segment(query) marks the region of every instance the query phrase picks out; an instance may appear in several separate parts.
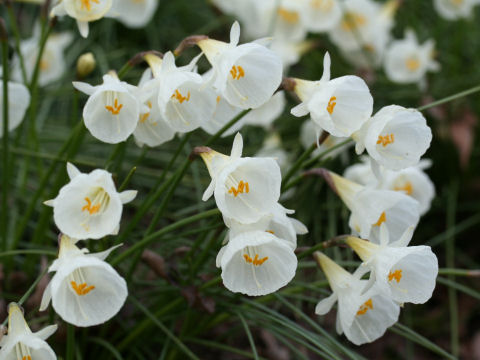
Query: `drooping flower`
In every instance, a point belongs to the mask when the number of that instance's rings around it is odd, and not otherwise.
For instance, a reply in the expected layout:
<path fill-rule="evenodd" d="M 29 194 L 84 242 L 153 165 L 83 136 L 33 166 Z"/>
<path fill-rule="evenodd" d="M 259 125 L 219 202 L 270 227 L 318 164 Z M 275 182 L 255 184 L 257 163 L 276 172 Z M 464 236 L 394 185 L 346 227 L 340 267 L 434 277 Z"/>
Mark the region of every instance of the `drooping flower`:
<path fill-rule="evenodd" d="M 339 22 L 342 16 L 342 11 L 338 0 L 305 0 L 303 7 L 303 19 L 308 30 L 314 33 L 328 31 L 334 28 Z"/>
<path fill-rule="evenodd" d="M 360 280 L 365 271 L 361 268 L 353 274 L 351 274 L 322 253 L 316 251 L 315 255 L 316 259 L 326 276 L 333 292 L 333 294 L 319 302 L 316 307 L 315 312 L 318 315 L 323 315 L 329 312 L 333 306 L 338 300 L 338 306 L 336 326 L 337 333 L 344 334 L 352 343 L 359 345 L 374 341 L 383 335 L 388 327 L 397 322 L 400 310 L 398 304 L 393 301 L 390 297 L 385 295 L 375 286 L 368 287 L 368 280 Z"/>
<path fill-rule="evenodd" d="M 7 89 L 8 89 L 8 130 L 11 131 L 18 127 L 22 121 L 24 117 L 26 111 L 30 104 L 30 94 L 27 87 L 21 83 L 17 83 L 9 81 Z M 4 116 L 3 107 L 5 106 L 3 102 L 3 86 L 0 86 L 0 133 L 0 139 L 3 135 Z"/>
<path fill-rule="evenodd" d="M 11 360 L 9 359 L 32 360 L 40 359 L 43 360 L 56 360 L 57 358 L 51 347 L 44 341 L 53 334 L 57 329 L 57 325 L 50 325 L 37 332 L 33 333 L 25 320 L 22 309 L 15 303 L 10 303 L 8 309 L 8 333 L 1 338 L 0 343 L 0 359 Z"/>
<path fill-rule="evenodd" d="M 299 117 L 310 114 L 312 120 L 317 126 L 317 136 L 322 129 L 334 136 L 344 137 L 348 137 L 361 128 L 363 124 L 367 122 L 371 115 L 373 107 L 373 99 L 367 86 L 363 80 L 356 76 L 345 76 L 330 80 L 330 55 L 326 53 L 324 59 L 324 71 L 322 77 L 319 81 L 310 81 L 299 79 L 293 79 L 295 83 L 294 91 L 299 97 L 302 103 L 291 109 L 292 114 Z"/>
<path fill-rule="evenodd" d="M 275 160 L 270 158 L 241 158 L 243 141 L 239 132 L 234 140 L 230 157 L 208 148 L 204 149 L 200 154 L 205 163 L 212 178 L 211 182 L 201 198 L 205 201 L 214 194 L 217 205 L 224 217 L 231 218 L 241 223 L 247 224 L 255 222 L 272 211 L 280 196 L 281 175 L 279 166 Z"/>
<path fill-rule="evenodd" d="M 113 17 L 129 28 L 141 28 L 148 24 L 154 15 L 159 3 L 159 0 L 114 0 L 112 6 L 107 15 Z"/>
<path fill-rule="evenodd" d="M 432 139 L 432 134 L 431 130 L 426 123 L 426 120 L 420 112 L 414 109 L 407 109 L 397 105 L 392 105 L 381 108 L 367 123 L 365 123 L 359 131 L 352 136 L 356 142 L 356 151 L 359 155 L 366 148 L 369 155 L 380 165 L 392 170 L 400 170 L 418 164 L 420 158 L 426 151 L 429 147 Z"/>
<path fill-rule="evenodd" d="M 142 107 L 140 105 L 138 98 L 138 88 L 125 82 L 119 80 L 115 74 L 108 74 L 103 76 L 103 85 L 94 86 L 81 82 L 72 82 L 75 88 L 89 96 L 83 110 L 83 116 L 85 125 L 92 135 L 103 142 L 110 143 L 118 143 L 124 141 L 132 134 L 136 127 Z"/>
<path fill-rule="evenodd" d="M 273 37 L 289 41 L 300 41 L 305 39 L 307 32 L 306 24 L 303 18 L 304 16 L 304 5 L 303 1 L 291 0 L 282 0 L 275 9 L 274 12 L 275 21 L 273 27 Z"/>
<path fill-rule="evenodd" d="M 243 109 L 256 108 L 267 102 L 280 85 L 282 78 L 282 62 L 276 54 L 267 48 L 257 43 L 249 43 L 238 45 L 240 34 L 240 26 L 236 21 L 231 28 L 230 37 L 230 43 L 209 39 L 200 40 L 197 44 L 203 51 L 214 70 L 212 81 L 214 86 L 230 104 Z"/>
<path fill-rule="evenodd" d="M 61 232 L 73 238 L 80 239 L 98 239 L 111 234 L 117 234 L 124 204 L 133 200 L 138 192 L 134 190 L 129 190 L 118 193 L 112 179 L 112 174 L 104 170 L 97 169 L 87 174 L 80 172 L 72 163 L 67 163 L 67 172 L 71 181 L 61 188 L 56 198 L 45 202 L 45 204 L 54 208 L 54 221 Z"/>
<path fill-rule="evenodd" d="M 41 303 L 40 311 L 46 310 L 51 300 L 56 313 L 65 321 L 79 327 L 85 327 L 97 325 L 107 321 L 117 314 L 125 302 L 128 292 L 125 280 L 116 272 L 114 268 L 104 261 L 109 254 L 120 245 L 112 247 L 102 252 L 89 254 L 87 248 L 79 249 L 76 244 L 77 240 L 71 238 L 63 234 L 60 239 L 58 260 L 57 258 L 49 268 L 49 272 L 56 272 L 44 292 Z"/>
<path fill-rule="evenodd" d="M 429 246 L 407 246 L 413 234 L 413 228 L 408 228 L 400 238 L 390 242 L 386 224 L 382 224 L 380 231 L 380 245 L 354 237 L 347 238 L 347 242 L 362 260 L 364 266 L 371 270 L 371 278 L 385 295 L 400 303 L 414 303 L 418 304 L 425 303 L 431 296 L 436 284 L 436 279 L 438 272 L 438 262 L 437 258 Z"/>
<path fill-rule="evenodd" d="M 435 9 L 439 15 L 443 18 L 447 20 L 455 20 L 463 18 L 469 18 L 474 16 L 473 7 L 479 3 L 478 0 L 434 0 L 433 3 Z"/>

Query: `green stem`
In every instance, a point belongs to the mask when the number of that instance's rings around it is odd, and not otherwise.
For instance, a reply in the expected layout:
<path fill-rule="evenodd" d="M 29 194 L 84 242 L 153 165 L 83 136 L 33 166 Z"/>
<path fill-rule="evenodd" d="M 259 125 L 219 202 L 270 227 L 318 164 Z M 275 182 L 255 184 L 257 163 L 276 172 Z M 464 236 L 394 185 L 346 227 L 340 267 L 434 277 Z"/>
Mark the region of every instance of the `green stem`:
<path fill-rule="evenodd" d="M 20 39 L 21 39 L 15 15 L 11 6 L 12 2 L 6 0 L 6 6 L 13 34 L 14 34 L 15 50 L 18 56 L 21 70 L 23 83 L 27 85 L 28 81 L 24 61 L 23 55 L 21 51 L 20 44 Z"/>
<path fill-rule="evenodd" d="M 57 256 L 57 252 L 53 251 L 41 250 L 36 249 L 32 249 L 30 250 L 14 250 L 10 251 L 0 252 L 0 258 L 5 257 L 7 257 L 19 255 L 30 255 L 30 254 L 34 255 L 38 255 Z"/>
<path fill-rule="evenodd" d="M 2 247 L 5 251 L 8 247 L 8 230 L 9 214 L 8 207 L 9 179 L 8 165 L 9 155 L 9 133 L 8 129 L 9 125 L 9 113 L 8 90 L 8 79 L 9 75 L 8 64 L 8 41 L 6 33 L 1 35 L 2 56 L 3 78 L 3 145 L 2 158 L 3 162 L 2 195 L 2 212 L 1 217 L 3 246 Z M 4 26 L 4 24 L 0 24 L 0 26 Z M 1 29 L 2 32 L 6 29 Z"/>
<path fill-rule="evenodd" d="M 282 191 L 283 191 L 291 177 L 302 167 L 303 163 L 315 150 L 317 146 L 314 142 L 308 149 L 303 152 L 303 153 L 296 161 L 291 167 L 283 179 L 282 184 Z"/>
<path fill-rule="evenodd" d="M 243 326 L 247 336 L 252 352 L 253 357 L 255 360 L 259 360 L 259 359 L 255 344 L 252 334 L 245 319 L 241 313 L 237 311 L 237 315 L 241 322 Z"/>
<path fill-rule="evenodd" d="M 74 360 L 75 339 L 75 327 L 71 324 L 67 324 L 67 336 L 66 353 L 66 357 L 65 355 L 66 360 Z"/>
<path fill-rule="evenodd" d="M 422 106 L 418 108 L 416 110 L 423 111 L 439 105 L 458 99 L 469 95 L 480 91 L 480 85 L 479 85 L 466 90 L 465 90 L 453 95 L 448 96 L 444 98 L 433 102 Z"/>
<path fill-rule="evenodd" d="M 124 190 L 130 181 L 131 178 L 135 172 L 137 168 L 135 165 L 129 172 L 124 180 L 118 189 L 118 192 L 120 192 Z"/>

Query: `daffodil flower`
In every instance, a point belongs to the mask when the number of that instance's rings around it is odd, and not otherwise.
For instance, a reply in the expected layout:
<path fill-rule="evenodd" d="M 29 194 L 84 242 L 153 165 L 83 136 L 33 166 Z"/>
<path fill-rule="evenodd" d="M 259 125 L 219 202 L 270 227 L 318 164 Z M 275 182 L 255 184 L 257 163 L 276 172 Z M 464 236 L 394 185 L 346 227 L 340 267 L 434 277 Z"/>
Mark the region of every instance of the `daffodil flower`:
<path fill-rule="evenodd" d="M 386 296 L 390 296 L 399 303 L 414 303 L 418 304 L 425 303 L 431 296 L 436 284 L 436 278 L 438 274 L 438 262 L 437 258 L 429 246 L 407 246 L 413 236 L 413 228 L 407 229 L 403 235 L 397 240 L 390 242 L 386 224 L 382 224 L 380 231 L 380 245 L 354 237 L 347 238 L 347 243 L 363 261 L 363 266 L 371 270 L 371 277 Z"/>
<path fill-rule="evenodd" d="M 256 222 L 265 215 L 269 215 L 280 197 L 281 174 L 279 166 L 275 160 L 270 158 L 242 158 L 243 139 L 238 132 L 234 140 L 230 157 L 207 148 L 200 154 L 205 163 L 212 178 L 211 182 L 201 198 L 205 201 L 214 194 L 217 205 L 224 217 L 231 218 L 241 223 L 247 224 Z"/>
<path fill-rule="evenodd" d="M 76 19 L 79 31 L 82 37 L 87 38 L 89 31 L 89 25 L 88 23 L 102 18 L 111 8 L 113 1 L 111 0 L 61 0 L 55 5 L 51 11 L 51 16 L 62 16 L 67 15 L 75 19 Z"/>
<path fill-rule="evenodd" d="M 26 111 L 30 104 L 30 94 L 27 87 L 21 83 L 17 83 L 9 81 L 7 86 L 8 92 L 8 130 L 11 131 L 18 127 L 22 121 L 24 117 Z M 5 105 L 3 102 L 3 86 L 0 86 L 0 133 L 0 139 L 3 135 L 3 129 L 4 117 L 3 108 Z"/>
<path fill-rule="evenodd" d="M 304 19 L 304 5 L 302 1 L 292 0 L 284 0 L 278 3 L 280 4 L 274 10 L 275 21 L 273 31 L 273 38 L 279 38 L 291 41 L 298 41 L 302 40 L 306 37 L 307 31 L 306 25 Z"/>
<path fill-rule="evenodd" d="M 264 231 L 246 231 L 238 234 L 234 237 L 220 250 L 216 261 L 217 267 L 221 267 L 222 271 L 221 277 L 226 288 L 233 292 L 238 292 L 252 296 L 259 296 L 268 294 L 276 291 L 290 282 L 294 276 L 297 266 L 297 259 L 292 248 L 287 243 L 271 233 Z"/>
<path fill-rule="evenodd" d="M 388 48 L 385 55 L 384 65 L 385 73 L 390 80 L 397 83 L 419 83 L 423 88 L 426 74 L 429 71 L 438 71 L 440 67 L 438 63 L 433 58 L 435 54 L 435 44 L 433 40 L 427 40 L 424 44 L 420 45 L 415 34 L 412 30 L 407 30 L 404 39 L 392 42 Z"/>
<path fill-rule="evenodd" d="M 426 120 L 420 112 L 414 109 L 407 109 L 397 105 L 390 105 L 383 108 L 374 115 L 368 122 L 364 124 L 360 130 L 352 136 L 356 142 L 356 150 L 357 154 L 361 154 L 366 148 L 369 155 L 374 159 L 377 164 L 392 170 L 400 170 L 418 164 L 420 158 L 426 151 L 429 147 L 432 139 L 432 133 L 426 122 Z"/>
<path fill-rule="evenodd" d="M 317 126 L 317 136 L 322 129 L 334 136 L 344 137 L 348 137 L 361 128 L 363 124 L 367 122 L 371 115 L 373 107 L 373 99 L 367 86 L 363 80 L 356 76 L 345 76 L 330 80 L 330 55 L 326 53 L 324 59 L 324 71 L 322 77 L 319 81 L 310 81 L 299 79 L 294 79 L 295 83 L 294 91 L 299 97 L 302 103 L 291 109 L 293 115 L 298 117 L 310 114 L 312 120 Z"/>
<path fill-rule="evenodd" d="M 387 225 L 389 233 L 391 239 L 399 238 L 407 228 L 417 226 L 419 219 L 419 206 L 417 201 L 411 197 L 401 192 L 386 190 L 378 190 L 366 187 L 351 181 L 329 171 L 327 177 L 331 181 L 337 193 L 351 212 L 349 221 L 349 225 L 352 230 L 363 238 L 378 243 L 380 240 L 380 226 L 384 223 Z"/>
<path fill-rule="evenodd" d="M 470 18 L 474 16 L 473 7 L 479 3 L 478 0 L 434 0 L 433 3 L 435 9 L 439 15 L 443 18 L 447 20 L 455 20 L 463 18 Z"/>
<path fill-rule="evenodd" d="M 368 280 L 360 280 L 365 273 L 363 269 L 359 268 L 354 274 L 351 274 L 322 253 L 316 252 L 315 256 L 327 278 L 333 293 L 333 294 L 319 302 L 314 310 L 317 315 L 323 315 L 329 312 L 335 303 L 338 302 L 338 307 L 336 325 L 336 329 L 339 334 L 345 333 L 345 336 L 353 343 L 357 345 L 371 342 L 379 338 L 385 333 L 386 329 L 397 322 L 400 310 L 399 305 L 388 296 L 384 295 L 376 286 L 372 286 L 368 287 Z"/>
<path fill-rule="evenodd" d="M 272 128 L 272 123 L 282 114 L 286 104 L 285 94 L 284 91 L 278 91 L 264 104 L 257 108 L 252 110 L 243 117 L 245 125 L 260 126 L 267 130 Z"/>
<path fill-rule="evenodd" d="M 280 58 L 273 52 L 267 48 L 257 43 L 249 43 L 238 45 L 240 34 L 240 26 L 236 21 L 231 28 L 230 37 L 230 43 L 209 39 L 200 40 L 197 44 L 203 51 L 214 70 L 212 81 L 214 86 L 230 104 L 243 109 L 256 108 L 267 102 L 280 85 L 282 78 L 282 63 Z"/>
<path fill-rule="evenodd" d="M 159 0 L 115 0 L 112 5 L 112 6 L 107 15 L 113 17 L 129 28 L 141 28 L 148 24 L 154 15 L 159 3 Z"/>
<path fill-rule="evenodd" d="M 97 325 L 107 321 L 117 314 L 122 307 L 128 294 L 126 282 L 109 264 L 104 261 L 109 254 L 120 245 L 115 246 L 102 252 L 89 254 L 87 248 L 79 249 L 76 244 L 77 240 L 62 234 L 60 241 L 59 255 L 49 268 L 49 272 L 56 272 L 44 292 L 41 303 L 40 311 L 46 310 L 51 300 L 56 313 L 65 321 L 79 327 L 85 327 Z"/>
<path fill-rule="evenodd" d="M 103 142 L 110 143 L 118 143 L 124 141 L 132 134 L 136 127 L 142 108 L 138 99 L 138 88 L 125 82 L 121 81 L 113 74 L 108 74 L 103 76 L 103 85 L 94 86 L 81 82 L 73 82 L 74 87 L 89 96 L 83 110 L 83 116 L 85 125 L 92 135 Z"/>
<path fill-rule="evenodd" d="M 72 163 L 67 163 L 67 172 L 71 181 L 61 188 L 56 198 L 45 202 L 45 204 L 54 208 L 54 221 L 61 232 L 73 238 L 80 239 L 98 239 L 108 235 L 117 234 L 124 204 L 130 202 L 135 198 L 137 191 L 129 190 L 118 193 L 112 179 L 112 174 L 104 170 L 97 169 L 87 174 L 80 172 Z"/>
<path fill-rule="evenodd" d="M 310 31 L 316 33 L 328 31 L 332 29 L 341 21 L 342 13 L 339 0 L 305 0 L 303 7 L 303 18 L 306 28 Z"/>
<path fill-rule="evenodd" d="M 1 338 L 0 343 L 0 359 L 9 360 L 13 359 L 18 360 L 34 360 L 38 359 L 45 360 L 56 360 L 57 358 L 51 347 L 44 341 L 53 334 L 57 329 L 57 325 L 50 325 L 37 332 L 33 333 L 25 320 L 22 309 L 15 303 L 10 303 L 8 309 L 8 333 Z"/>

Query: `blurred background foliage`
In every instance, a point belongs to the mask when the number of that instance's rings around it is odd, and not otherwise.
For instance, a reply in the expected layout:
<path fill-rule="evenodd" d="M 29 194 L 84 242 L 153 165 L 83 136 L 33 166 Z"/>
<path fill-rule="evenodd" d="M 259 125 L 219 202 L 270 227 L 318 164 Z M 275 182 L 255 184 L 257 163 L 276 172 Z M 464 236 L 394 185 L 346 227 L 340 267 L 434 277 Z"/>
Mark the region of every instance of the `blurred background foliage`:
<path fill-rule="evenodd" d="M 437 195 L 429 212 L 422 218 L 414 236 L 413 245 L 430 244 L 440 261 L 441 273 L 432 299 L 424 305 L 405 304 L 399 323 L 373 344 L 356 347 L 335 333 L 335 311 L 322 318 L 314 314 L 315 304 L 330 292 L 324 277 L 310 257 L 302 258 L 294 281 L 277 293 L 259 298 L 253 298 L 231 293 L 222 286 L 214 260 L 226 233 L 219 214 L 159 234 L 140 258 L 138 254 L 121 259 L 115 266 L 127 280 L 131 296 L 120 313 L 105 325 L 75 331 L 75 359 L 244 359 L 248 358 L 271 359 L 435 359 L 448 356 L 458 344 L 460 358 L 473 359 L 480 354 L 480 273 L 466 270 L 480 269 L 480 247 L 478 237 L 480 226 L 480 152 L 477 121 L 480 105 L 478 92 L 423 112 L 434 133 L 432 145 L 425 157 L 432 159 L 433 165 L 427 172 L 435 184 Z M 67 181 L 64 163 L 68 159 L 85 172 L 107 165 L 119 186 L 133 167 L 137 167 L 127 187 L 140 191 L 135 201 L 124 209 L 120 238 L 128 248 L 149 234 L 188 217 L 216 207 L 213 201 L 201 202 L 201 195 L 211 179 L 201 161 L 193 161 L 169 200 L 165 192 L 141 218 L 137 226 L 129 228 L 128 223 L 159 186 L 163 175 L 167 180 L 181 167 L 194 146 L 205 144 L 209 136 L 200 129 L 193 133 L 171 168 L 164 171 L 182 140 L 178 138 L 155 149 L 139 149 L 131 139 L 117 146 L 102 144 L 81 128 L 70 140 L 69 150 L 58 159 L 59 150 L 81 120 L 81 111 L 87 97 L 73 90 L 76 58 L 84 52 L 93 51 L 98 67 L 85 81 L 95 85 L 108 70 L 118 70 L 137 53 L 145 50 L 172 51 L 187 35 L 204 34 L 226 41 L 234 18 L 224 15 L 204 0 L 161 0 L 155 16 L 144 29 L 132 30 L 109 18 L 92 23 L 88 40 L 78 36 L 75 22 L 65 17 L 58 20 L 53 31 L 72 31 L 76 39 L 64 54 L 69 70 L 60 81 L 39 90 L 39 100 L 32 121 L 25 121 L 16 133 L 12 182 L 11 224 L 14 228 L 25 214 L 44 178 L 48 179 L 34 206 L 25 231 L 18 244 L 20 249 L 41 249 L 45 253 L 2 258 L 0 319 L 4 319 L 7 302 L 19 300 L 46 265 L 45 256 L 50 263 L 56 254 L 57 230 L 54 225 L 51 211 L 40 203 L 54 196 Z M 393 33 L 399 39 L 408 27 L 415 29 L 421 43 L 429 38 L 435 38 L 440 72 L 429 74 L 425 92 L 415 86 L 390 83 L 381 70 L 354 69 L 324 35 L 309 35 L 318 45 L 289 70 L 289 75 L 312 80 L 320 79 L 323 69 L 323 54 L 328 50 L 332 57 L 332 77 L 355 73 L 367 80 L 373 95 L 375 111 L 388 104 L 417 107 L 480 84 L 480 7 L 471 20 L 445 21 L 434 12 L 431 1 L 404 0 L 399 8 Z M 348 231 L 348 211 L 320 178 L 303 178 L 290 194 L 284 194 L 282 205 L 296 210 L 296 217 L 307 225 L 311 233 L 298 238 L 300 251 Z M 61 328 L 50 341 L 60 358 L 66 353 L 66 326 L 54 313 L 38 314 L 43 279 L 24 306 L 32 327 L 55 320 Z M 300 119 L 289 114 L 289 110 L 298 100 L 288 95 L 288 106 L 274 125 L 293 161 L 303 152 L 299 140 Z M 29 37 L 40 14 L 40 6 L 15 2 L 14 7 L 22 37 Z M 267 134 L 263 128 L 242 128 L 245 143 L 244 156 L 254 156 Z M 351 147 L 346 158 L 326 159 L 315 164 L 340 173 L 358 159 Z M 359 261 L 349 249 L 331 248 L 326 252 L 352 271 Z M 140 64 L 129 71 L 124 80 L 136 85 L 146 65 Z M 112 237 L 86 244 L 92 251 L 106 248 L 117 240 Z M 232 140 L 231 136 L 217 141 L 211 147 L 221 152 L 229 153 Z M 200 51 L 194 47 L 178 57 L 178 64 L 186 64 Z M 38 132 L 38 142 L 32 146 L 27 134 L 33 123 Z M 454 276 L 444 268 L 466 269 Z M 203 58 L 199 63 L 200 72 L 209 67 Z M 155 218 L 164 200 L 166 208 Z M 109 258 L 115 260 L 121 250 Z"/>

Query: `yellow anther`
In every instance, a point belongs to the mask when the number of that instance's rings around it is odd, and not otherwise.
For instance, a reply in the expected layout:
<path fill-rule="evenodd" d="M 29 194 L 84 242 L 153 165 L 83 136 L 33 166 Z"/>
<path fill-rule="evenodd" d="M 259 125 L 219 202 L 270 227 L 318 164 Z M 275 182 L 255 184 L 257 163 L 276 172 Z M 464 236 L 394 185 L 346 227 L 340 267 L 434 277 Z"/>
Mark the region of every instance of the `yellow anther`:
<path fill-rule="evenodd" d="M 217 96 L 216 100 L 217 104 L 220 102 L 221 98 L 220 96 Z"/>
<path fill-rule="evenodd" d="M 71 281 L 71 285 L 77 295 L 82 296 L 88 294 L 91 290 L 95 289 L 95 286 L 91 285 L 92 286 L 87 286 L 86 282 L 79 285 L 74 281 Z"/>
<path fill-rule="evenodd" d="M 357 28 L 358 28 L 366 24 L 367 20 L 364 16 L 353 12 L 347 12 L 346 14 L 345 12 L 343 19 L 341 23 L 341 26 L 344 31 L 350 32 Z"/>
<path fill-rule="evenodd" d="M 266 230 L 266 232 L 273 234 L 275 234 L 274 231 L 270 230 Z"/>
<path fill-rule="evenodd" d="M 143 123 L 147 120 L 150 115 L 150 112 L 146 112 L 148 113 L 141 114 L 140 117 L 140 122 Z M 152 103 L 149 101 L 147 101 L 147 105 L 151 110 L 152 108 Z"/>
<path fill-rule="evenodd" d="M 325 12 L 327 12 L 331 10 L 333 6 L 333 1 L 331 0 L 311 0 L 311 2 L 310 3 L 312 8 Z"/>
<path fill-rule="evenodd" d="M 417 58 L 413 57 L 409 57 L 405 62 L 405 64 L 408 69 L 409 70 L 413 72 L 413 71 L 417 70 L 420 66 L 420 62 Z"/>
<path fill-rule="evenodd" d="M 386 221 L 386 216 L 385 212 L 382 212 L 382 213 L 379 218 L 377 222 L 374 224 L 372 225 L 375 226 L 379 226 L 384 222 Z"/>
<path fill-rule="evenodd" d="M 368 299 L 364 304 L 362 304 L 356 314 L 357 315 L 364 315 L 369 309 L 373 309 L 373 306 L 372 299 Z"/>
<path fill-rule="evenodd" d="M 233 192 L 234 197 L 241 193 L 249 193 L 249 186 L 248 182 L 243 182 L 243 180 L 241 180 L 236 188 L 232 186 L 228 192 L 228 193 L 232 194 Z"/>
<path fill-rule="evenodd" d="M 29 355 L 25 355 L 27 356 L 23 356 L 22 360 L 32 360 L 32 357 Z"/>
<path fill-rule="evenodd" d="M 92 215 L 98 212 L 99 212 L 101 206 L 102 205 L 98 204 L 92 206 L 92 203 L 89 197 L 86 197 L 84 198 L 87 203 L 87 205 L 85 205 L 82 207 L 82 211 L 88 210 L 86 211 L 88 211 L 90 215 Z"/>
<path fill-rule="evenodd" d="M 246 262 L 249 263 L 253 264 L 255 266 L 261 266 L 264 262 L 268 260 L 268 257 L 265 257 L 261 259 L 259 259 L 259 255 L 257 253 L 253 259 L 247 254 L 244 254 L 243 256 Z"/>
<path fill-rule="evenodd" d="M 243 67 L 233 65 L 230 71 L 230 73 L 231 75 L 234 80 L 238 80 L 246 75 L 245 74 Z M 219 99 L 217 96 L 217 101 L 218 103 Z"/>
<path fill-rule="evenodd" d="M 89 11 L 91 10 L 91 2 L 93 2 L 97 4 L 99 4 L 99 0 L 80 0 L 81 2 L 81 8 L 86 10 Z"/>
<path fill-rule="evenodd" d="M 379 135 L 378 139 L 376 144 L 382 144 L 384 148 L 385 147 L 389 144 L 394 143 L 394 134 L 392 133 L 393 134 L 385 135 L 386 136 Z"/>
<path fill-rule="evenodd" d="M 177 89 L 173 95 L 172 94 L 171 98 L 176 98 L 180 103 L 181 104 L 185 101 L 187 101 L 187 103 L 190 99 L 190 92 L 188 92 L 186 97 L 181 94 Z"/>
<path fill-rule="evenodd" d="M 332 96 L 329 101 L 327 106 L 327 110 L 331 116 L 337 103 L 335 102 L 337 98 L 334 96 Z"/>
<path fill-rule="evenodd" d="M 389 281 L 396 280 L 397 283 L 399 283 L 402 277 L 402 271 L 401 269 L 399 270 L 395 270 L 392 274 L 391 270 L 388 275 L 388 279 Z"/>
<path fill-rule="evenodd" d="M 411 183 L 409 182 L 407 182 L 403 187 L 399 186 L 394 188 L 395 191 L 406 191 L 404 192 L 408 195 L 412 195 L 413 193 L 413 187 Z"/>
<path fill-rule="evenodd" d="M 114 101 L 114 106 L 106 105 L 105 107 L 108 111 L 112 113 L 112 115 L 118 115 L 123 106 L 123 104 L 118 104 L 118 100 L 116 97 Z"/>
<path fill-rule="evenodd" d="M 280 17 L 285 21 L 288 23 L 293 24 L 295 24 L 299 22 L 299 16 L 298 12 L 294 11 L 290 11 L 284 8 L 279 8 L 277 12 Z"/>

